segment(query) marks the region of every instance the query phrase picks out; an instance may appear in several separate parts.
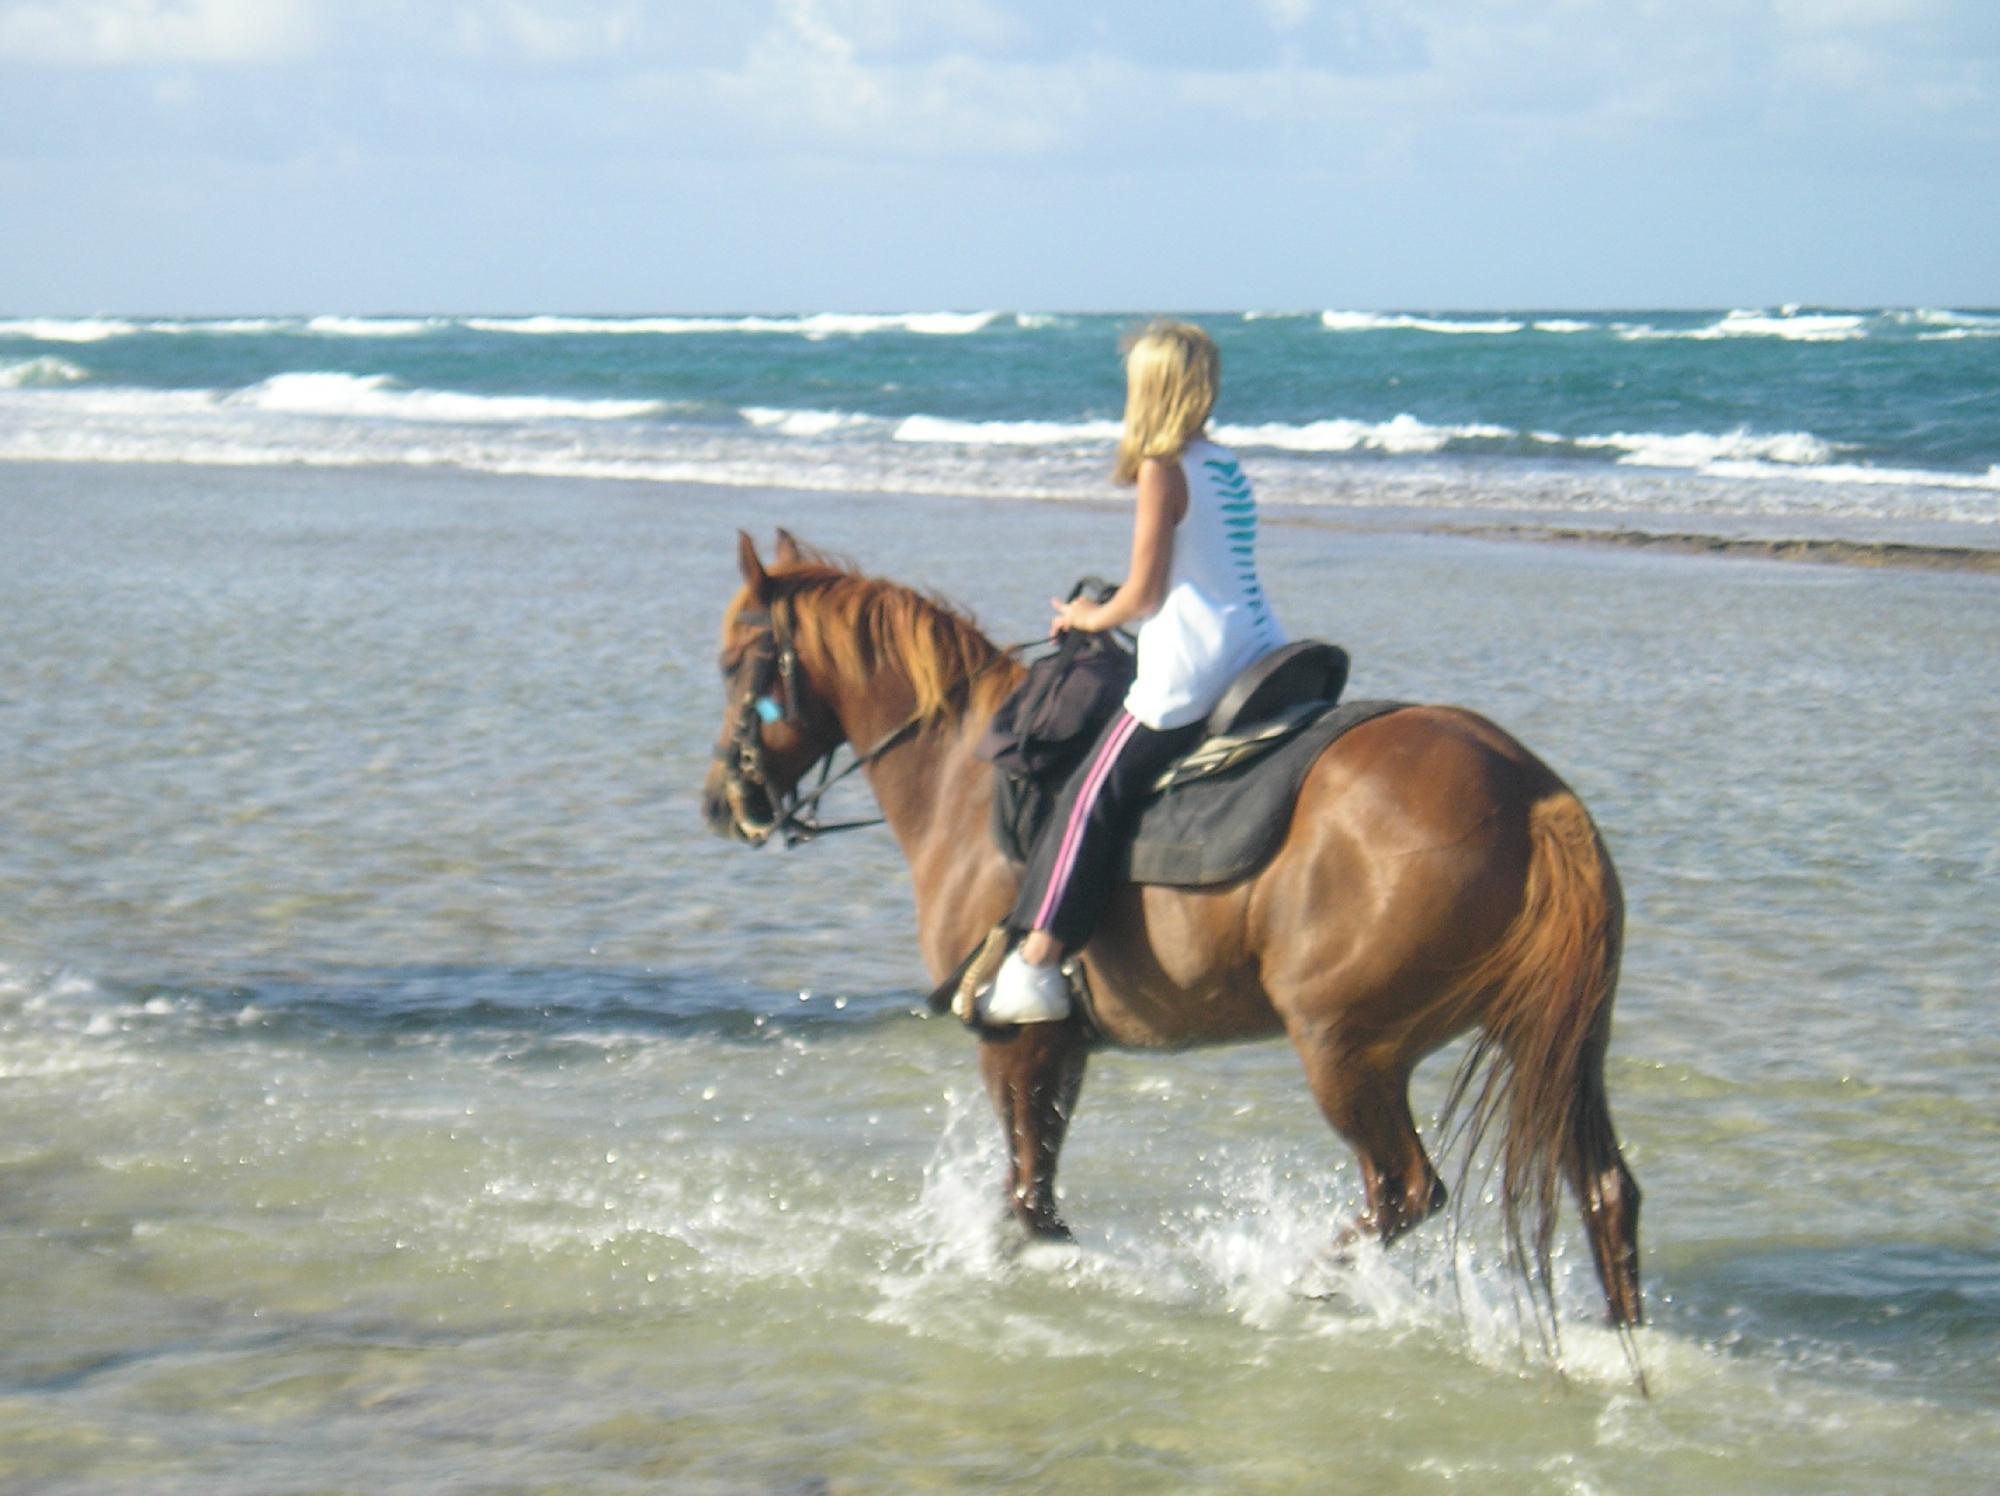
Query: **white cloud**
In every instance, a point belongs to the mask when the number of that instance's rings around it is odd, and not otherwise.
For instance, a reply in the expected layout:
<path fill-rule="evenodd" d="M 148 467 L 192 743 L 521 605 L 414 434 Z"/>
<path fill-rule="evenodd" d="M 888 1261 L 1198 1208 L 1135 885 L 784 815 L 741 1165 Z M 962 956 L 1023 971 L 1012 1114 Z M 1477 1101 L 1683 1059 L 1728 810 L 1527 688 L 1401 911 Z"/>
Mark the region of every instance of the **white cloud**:
<path fill-rule="evenodd" d="M 557 64 L 625 55 L 642 33 L 645 7 L 632 0 L 609 4 L 587 4 L 574 0 L 491 0 L 487 3 L 460 5 L 452 12 L 450 34 L 457 49 L 465 55 Z"/>
<path fill-rule="evenodd" d="M 1101 84 L 1105 66 L 1089 61 L 1056 65 L 1028 65 L 982 60 L 958 51 L 919 61 L 872 62 L 847 28 L 848 16 L 817 0 L 779 0 L 777 23 L 755 42 L 741 67 L 710 70 L 693 79 L 663 74 L 657 81 L 661 94 L 684 94 L 691 82 L 715 105 L 713 124 L 807 153 L 934 157 L 955 153 L 984 156 L 1046 153 L 1077 137 L 1087 118 L 1092 76 Z M 882 6 L 863 20 L 884 38 Z"/>
<path fill-rule="evenodd" d="M 1774 0 L 1773 12 L 1782 27 L 1795 31 L 1812 32 L 1868 30 L 1932 19 L 1946 9 L 1946 0 Z"/>
<path fill-rule="evenodd" d="M 1081 21 L 1066 0 L 425 0 L 0 0 L 0 59 L 83 67 L 204 65 L 203 113 L 186 128 L 213 135 L 218 154 L 233 154 L 231 113 L 275 114 L 339 140 L 371 140 L 380 154 L 451 148 L 490 154 L 803 155 L 889 160 L 1004 157 L 1160 165 L 1178 161 L 1365 161 L 1456 169 L 1613 148 L 1785 132 L 1800 140 L 1928 130 L 1936 137 L 1992 134 L 1996 47 L 1984 0 L 1685 0 L 1214 0 L 1167 28 L 1144 0 L 1110 0 Z M 228 78 L 276 62 L 316 64 L 262 80 Z"/>
<path fill-rule="evenodd" d="M 236 63 L 291 60 L 310 52 L 318 33 L 312 0 L 0 0 L 0 59 L 46 64 L 97 66 L 167 63 Z"/>
<path fill-rule="evenodd" d="M 1292 31 L 1303 25 L 1310 16 L 1313 8 L 1313 0 L 1258 0 L 1259 8 L 1264 11 L 1271 25 L 1281 31 Z"/>

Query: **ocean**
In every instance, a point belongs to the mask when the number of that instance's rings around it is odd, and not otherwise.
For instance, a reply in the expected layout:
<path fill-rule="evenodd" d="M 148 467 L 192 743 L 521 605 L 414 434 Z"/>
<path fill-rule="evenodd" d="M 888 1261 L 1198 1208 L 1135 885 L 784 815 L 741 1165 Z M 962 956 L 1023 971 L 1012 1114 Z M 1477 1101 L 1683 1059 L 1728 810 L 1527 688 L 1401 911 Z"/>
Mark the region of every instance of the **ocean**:
<path fill-rule="evenodd" d="M 1438 333 L 1423 319 L 1211 318 L 1229 362 L 1223 417 L 1268 505 L 1260 570 L 1285 626 L 1353 652 L 1352 694 L 1468 704 L 1511 729 L 1576 786 L 1604 830 L 1631 904 L 1608 1087 L 1644 1201 L 1645 1397 L 1608 1331 L 1573 1209 L 1557 1238 L 1558 1345 L 1537 1334 L 1476 1184 L 1460 1236 L 1433 1225 L 1343 1268 L 1323 1258 L 1362 1190 L 1284 1043 L 1093 1060 L 1059 1182 L 1077 1245 L 1016 1253 L 1000 1224 L 1000 1149 L 967 1034 L 924 1009 L 908 870 L 880 829 L 785 851 L 725 844 L 701 825 L 696 796 L 724 710 L 713 657 L 740 526 L 768 546 L 775 526 L 962 604 L 1000 641 L 1038 634 L 1052 590 L 1124 560 L 1130 520 L 1105 475 L 1121 319 L 929 318 L 487 330 L 463 321 L 9 322 L 0 338 L 0 1012 L 0 1488 L 26 1493 L 1023 1491 L 1986 1492 L 2000 1463 L 2000 818 L 2000 575 L 1779 563 L 1427 533 L 1446 519 L 1553 513 L 1576 523 L 1994 541 L 1994 343 L 1974 313 L 1783 315 L 1636 316 Z M 1418 1072 L 1415 1111 L 1428 1126 L 1456 1054 Z"/>
<path fill-rule="evenodd" d="M 771 316 L 318 316 L 215 319 L 15 318 L 0 320 L 0 460 L 419 467 L 487 472 L 871 492 L 1058 498 L 1097 496 L 1123 402 L 1116 343 L 1138 323 L 1120 316 L 940 312 Z M 1738 534 L 1990 539 L 2000 514 L 2000 312 L 1944 309 L 1841 310 L 1787 307 L 1699 312 L 1231 313 L 1199 317 L 1223 347 L 1226 375 L 1216 435 L 1256 460 L 1265 504 L 1451 517 L 1471 511 Z"/>

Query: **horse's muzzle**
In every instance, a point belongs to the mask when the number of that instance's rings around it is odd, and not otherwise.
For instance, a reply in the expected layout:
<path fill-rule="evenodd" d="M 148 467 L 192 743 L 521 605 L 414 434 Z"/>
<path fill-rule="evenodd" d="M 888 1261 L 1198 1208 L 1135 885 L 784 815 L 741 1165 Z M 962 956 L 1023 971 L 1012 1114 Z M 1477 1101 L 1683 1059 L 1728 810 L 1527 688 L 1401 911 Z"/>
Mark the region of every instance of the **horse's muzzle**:
<path fill-rule="evenodd" d="M 723 838 L 758 845 L 768 838 L 776 820 L 767 796 L 760 787 L 733 780 L 717 765 L 709 774 L 704 784 L 701 801 L 703 818 L 711 831 Z"/>

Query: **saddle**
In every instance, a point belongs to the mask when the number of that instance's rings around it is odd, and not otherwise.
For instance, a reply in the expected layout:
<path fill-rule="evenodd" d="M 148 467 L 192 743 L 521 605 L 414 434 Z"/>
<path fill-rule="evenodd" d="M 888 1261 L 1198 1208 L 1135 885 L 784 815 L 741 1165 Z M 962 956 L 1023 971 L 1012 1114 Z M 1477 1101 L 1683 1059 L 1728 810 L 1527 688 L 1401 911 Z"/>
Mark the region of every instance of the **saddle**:
<path fill-rule="evenodd" d="M 1286 830 L 1299 789 L 1318 755 L 1342 734 L 1404 704 L 1380 701 L 1337 704 L 1350 667 L 1346 651 L 1325 642 L 1299 641 L 1266 655 L 1234 681 L 1207 719 L 1204 739 L 1163 771 L 1141 811 L 1122 868 L 1128 881 L 1201 888 L 1237 881 L 1252 874 L 1274 853 Z M 1027 775 L 1008 771 L 1019 758 L 999 757 L 984 744 L 981 752 L 1003 770 L 996 777 L 991 831 L 1001 852 L 1022 864 L 1061 787 L 1063 774 Z M 1073 763 L 1118 705 L 1123 689 L 1094 704 L 1083 724 Z M 998 721 L 1012 719 L 1004 707 Z"/>

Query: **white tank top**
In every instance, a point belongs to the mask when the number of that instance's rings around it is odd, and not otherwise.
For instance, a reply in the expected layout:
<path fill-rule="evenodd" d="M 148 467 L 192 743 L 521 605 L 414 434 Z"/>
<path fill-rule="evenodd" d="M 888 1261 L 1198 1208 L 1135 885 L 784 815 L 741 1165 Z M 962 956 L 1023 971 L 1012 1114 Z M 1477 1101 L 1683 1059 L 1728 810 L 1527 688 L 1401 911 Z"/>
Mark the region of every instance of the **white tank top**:
<path fill-rule="evenodd" d="M 1258 581 L 1255 562 L 1257 511 L 1249 483 L 1231 453 L 1202 437 L 1184 450 L 1180 461 L 1188 489 L 1188 510 L 1174 532 L 1166 594 L 1159 608 L 1138 630 L 1137 674 L 1124 708 L 1145 726 L 1163 730 L 1197 721 L 1212 709 L 1238 673 L 1285 641 Z"/>

